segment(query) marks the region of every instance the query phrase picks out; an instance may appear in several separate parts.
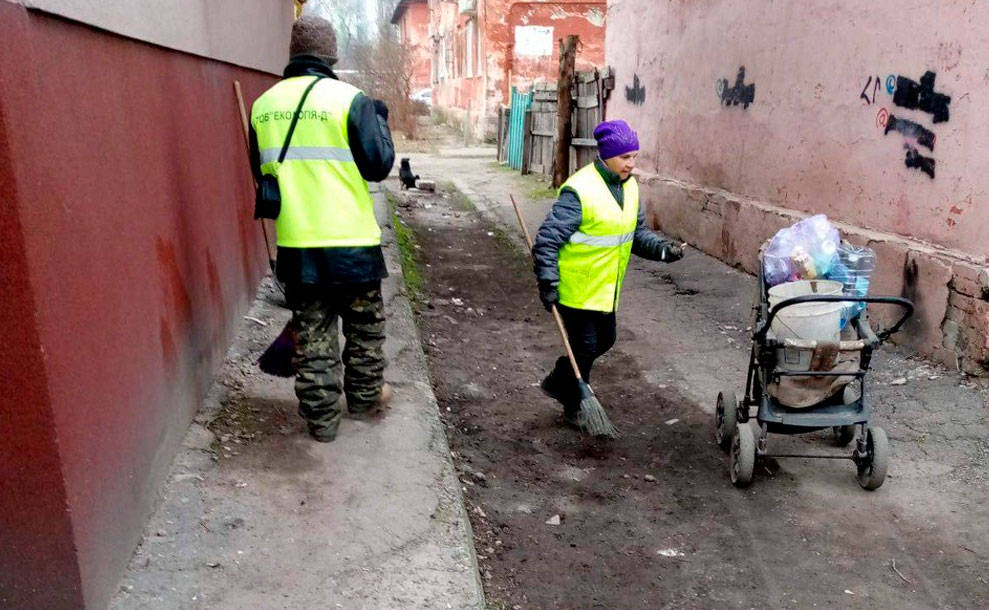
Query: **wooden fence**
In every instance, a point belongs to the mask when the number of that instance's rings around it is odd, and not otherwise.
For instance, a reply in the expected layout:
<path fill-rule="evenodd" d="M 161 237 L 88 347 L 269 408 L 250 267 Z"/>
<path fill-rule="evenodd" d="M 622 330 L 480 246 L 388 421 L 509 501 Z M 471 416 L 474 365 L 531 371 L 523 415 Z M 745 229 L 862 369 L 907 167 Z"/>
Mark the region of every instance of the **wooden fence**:
<path fill-rule="evenodd" d="M 537 84 L 528 93 L 520 93 L 513 89 L 513 106 L 502 109 L 499 115 L 498 142 L 498 158 L 500 162 L 520 171 L 524 174 L 534 173 L 552 177 L 553 173 L 557 133 L 558 108 L 556 84 Z M 603 73 L 598 70 L 577 73 L 574 80 L 570 158 L 571 173 L 592 162 L 597 153 L 593 132 L 596 126 L 603 120 L 609 86 L 613 81 L 609 69 Z"/>

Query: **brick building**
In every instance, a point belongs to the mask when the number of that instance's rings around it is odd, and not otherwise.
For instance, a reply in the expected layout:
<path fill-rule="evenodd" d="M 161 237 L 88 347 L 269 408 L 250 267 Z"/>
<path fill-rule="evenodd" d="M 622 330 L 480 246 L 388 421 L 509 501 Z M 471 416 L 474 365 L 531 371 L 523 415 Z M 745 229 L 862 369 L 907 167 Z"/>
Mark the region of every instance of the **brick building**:
<path fill-rule="evenodd" d="M 410 91 L 414 93 L 431 87 L 431 69 L 432 43 L 429 36 L 430 21 L 428 4 L 427 0 L 401 0 L 394 11 L 391 21 L 398 29 L 399 42 L 409 51 L 409 59 L 412 63 L 413 67 Z"/>
<path fill-rule="evenodd" d="M 556 82 L 559 63 L 559 39 L 576 33 L 582 42 L 577 55 L 577 70 L 603 67 L 606 2 L 567 0 L 517 2 L 509 0 L 429 0 L 430 35 L 432 39 L 432 78 L 434 107 L 457 121 L 469 120 L 473 133 L 478 136 L 492 135 L 499 106 L 508 102 L 512 85 L 524 88 L 538 81 Z"/>

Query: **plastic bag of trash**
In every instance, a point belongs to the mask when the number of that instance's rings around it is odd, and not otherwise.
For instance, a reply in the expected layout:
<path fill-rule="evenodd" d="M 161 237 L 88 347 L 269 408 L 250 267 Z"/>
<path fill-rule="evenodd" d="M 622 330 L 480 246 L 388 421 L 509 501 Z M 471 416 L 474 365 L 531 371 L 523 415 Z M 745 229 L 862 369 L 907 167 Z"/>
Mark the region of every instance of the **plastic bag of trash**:
<path fill-rule="evenodd" d="M 770 287 L 785 282 L 826 278 L 838 259 L 838 247 L 841 239 L 837 228 L 823 215 L 815 215 L 777 232 L 768 245 L 764 254 L 764 279 Z"/>
<path fill-rule="evenodd" d="M 855 246 L 846 241 L 842 241 L 838 249 L 838 259 L 828 274 L 828 278 L 843 283 L 843 294 L 856 297 L 865 297 L 868 293 L 871 277 L 876 267 L 876 256 L 874 251 L 867 247 Z M 865 308 L 865 303 L 857 302 L 850 302 L 846 304 L 841 323 L 842 329 L 852 319 L 859 315 Z"/>

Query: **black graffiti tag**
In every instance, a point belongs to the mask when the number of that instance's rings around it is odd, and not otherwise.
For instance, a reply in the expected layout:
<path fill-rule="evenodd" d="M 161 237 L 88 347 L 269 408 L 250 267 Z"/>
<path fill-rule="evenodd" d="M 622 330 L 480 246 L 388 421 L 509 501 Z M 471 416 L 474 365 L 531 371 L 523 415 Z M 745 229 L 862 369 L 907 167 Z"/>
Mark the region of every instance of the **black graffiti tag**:
<path fill-rule="evenodd" d="M 927 71 L 921 78 L 919 83 L 902 76 L 897 76 L 896 83 L 896 88 L 893 99 L 894 104 L 909 109 L 918 109 L 932 115 L 934 123 L 945 122 L 949 121 L 949 105 L 952 97 L 934 90 L 936 75 L 933 71 Z"/>
<path fill-rule="evenodd" d="M 933 180 L 935 176 L 935 169 L 936 161 L 932 158 L 921 155 L 916 148 L 908 144 L 909 145 L 905 145 L 906 151 L 905 164 L 907 168 L 915 168 L 919 169 L 928 175 Z"/>
<path fill-rule="evenodd" d="M 873 84 L 873 77 L 869 76 L 867 81 L 859 97 L 864 100 L 868 104 L 873 104 L 876 102 L 876 98 L 880 85 L 880 79 L 877 75 L 875 78 L 871 101 L 868 94 L 869 87 Z"/>
<path fill-rule="evenodd" d="M 721 101 L 725 106 L 731 106 L 742 105 L 743 109 L 747 109 L 750 104 L 754 101 L 755 89 L 755 83 L 744 85 L 745 75 L 745 67 L 741 66 L 738 70 L 734 86 L 728 87 L 728 79 L 721 79 L 718 84 L 718 90 Z"/>
<path fill-rule="evenodd" d="M 951 97 L 935 90 L 936 74 L 932 71 L 926 71 L 918 83 L 904 76 L 888 76 L 885 82 L 886 91 L 893 95 L 893 103 L 902 108 L 921 111 L 930 114 L 933 123 L 947 122 L 951 116 L 949 108 Z M 920 153 L 917 147 L 924 147 L 933 152 L 937 139 L 936 133 L 915 121 L 892 115 L 885 108 L 881 108 L 876 119 L 877 126 L 887 135 L 894 131 L 904 136 L 903 145 L 905 152 L 904 163 L 907 168 L 919 170 L 933 180 L 936 174 L 936 160 Z M 868 104 L 875 103 L 880 78 L 876 77 L 871 100 L 868 94 L 869 88 L 873 81 L 870 76 L 860 96 Z"/>
<path fill-rule="evenodd" d="M 884 135 L 888 134 L 893 130 L 907 137 L 916 139 L 917 143 L 933 151 L 936 139 L 935 134 L 921 125 L 912 121 L 896 117 L 895 115 L 889 115 L 885 128 Z"/>
<path fill-rule="evenodd" d="M 633 78 L 633 83 L 631 87 L 626 86 L 625 91 L 626 99 L 634 105 L 641 105 L 645 103 L 646 97 L 646 90 L 644 86 L 640 84 L 640 80 L 637 74 Z"/>

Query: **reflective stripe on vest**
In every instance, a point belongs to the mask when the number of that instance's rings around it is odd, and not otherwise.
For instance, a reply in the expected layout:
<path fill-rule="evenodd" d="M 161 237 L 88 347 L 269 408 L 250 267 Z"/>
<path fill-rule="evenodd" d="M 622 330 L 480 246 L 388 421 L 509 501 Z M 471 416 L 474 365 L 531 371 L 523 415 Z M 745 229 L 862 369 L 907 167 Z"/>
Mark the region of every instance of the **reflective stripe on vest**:
<path fill-rule="evenodd" d="M 630 256 L 638 219 L 639 200 L 638 185 L 633 177 L 623 184 L 624 206 L 619 206 L 597 168 L 592 164 L 574 174 L 561 188 L 569 188 L 576 192 L 581 202 L 582 218 L 580 228 L 560 250 L 559 259 L 560 282 L 559 286 L 560 304 L 574 308 L 612 313 L 617 307 L 622 283 Z"/>
<path fill-rule="evenodd" d="M 634 238 L 634 231 L 620 235 L 612 236 L 596 236 L 588 235 L 578 231 L 572 235 L 569 241 L 573 243 L 577 243 L 600 247 L 612 247 L 619 246 L 626 243 L 632 242 Z"/>
<path fill-rule="evenodd" d="M 345 149 L 330 147 L 290 147 L 286 153 L 285 160 L 320 160 L 350 162 L 354 162 L 353 154 L 349 148 Z M 260 159 L 262 164 L 272 163 L 276 162 L 281 152 L 281 148 L 274 148 L 262 149 L 260 152 Z"/>
<path fill-rule="evenodd" d="M 262 95 L 252 106 L 251 121 L 257 134 L 262 173 L 277 175 L 282 199 L 281 211 L 276 221 L 278 246 L 299 248 L 375 246 L 381 244 L 381 232 L 374 215 L 373 202 L 366 182 L 360 174 L 349 145 L 348 122 L 350 106 L 360 91 L 351 85 L 329 78 L 321 80 L 312 90 L 300 114 L 292 140 L 283 163 L 277 161 L 295 111 L 306 87 L 312 82 L 313 76 L 300 76 L 282 80 Z"/>

